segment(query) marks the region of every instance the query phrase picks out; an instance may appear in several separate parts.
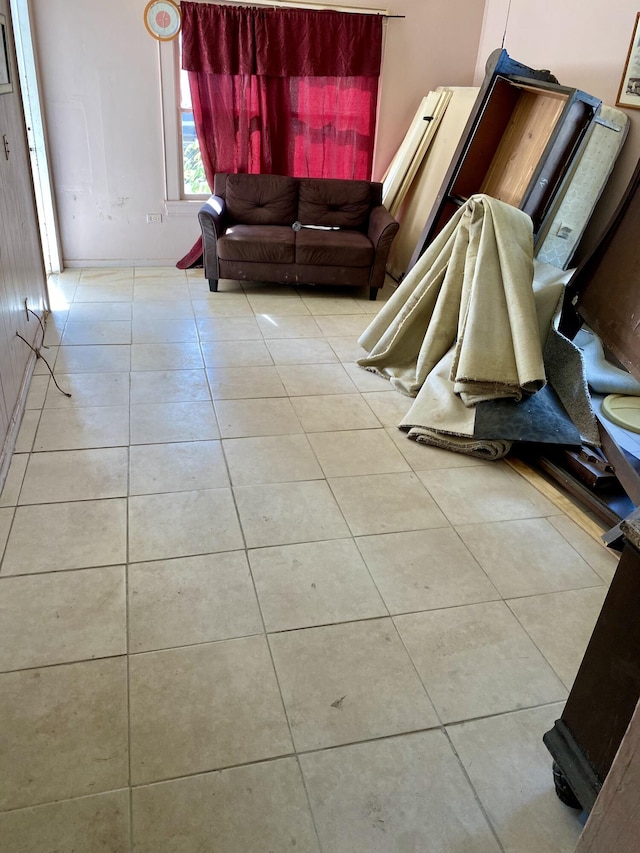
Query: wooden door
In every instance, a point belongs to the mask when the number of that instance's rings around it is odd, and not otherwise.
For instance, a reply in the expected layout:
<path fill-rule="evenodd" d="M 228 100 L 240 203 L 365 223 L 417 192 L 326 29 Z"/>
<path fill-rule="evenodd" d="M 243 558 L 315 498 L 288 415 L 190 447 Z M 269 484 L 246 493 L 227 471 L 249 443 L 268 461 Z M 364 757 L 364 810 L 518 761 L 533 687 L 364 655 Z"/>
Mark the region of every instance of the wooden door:
<path fill-rule="evenodd" d="M 5 470 L 11 435 L 19 423 L 34 361 L 32 350 L 18 335 L 34 346 L 41 344 L 42 334 L 38 321 L 26 308 L 42 315 L 46 307 L 46 281 L 34 197 L 25 125 L 21 101 L 9 4 L 8 0 L 0 0 L 0 23 L 4 24 L 4 41 L 7 53 L 8 86 L 4 74 L 0 79 L 0 386 L 2 397 L 0 420 L 0 477 Z"/>

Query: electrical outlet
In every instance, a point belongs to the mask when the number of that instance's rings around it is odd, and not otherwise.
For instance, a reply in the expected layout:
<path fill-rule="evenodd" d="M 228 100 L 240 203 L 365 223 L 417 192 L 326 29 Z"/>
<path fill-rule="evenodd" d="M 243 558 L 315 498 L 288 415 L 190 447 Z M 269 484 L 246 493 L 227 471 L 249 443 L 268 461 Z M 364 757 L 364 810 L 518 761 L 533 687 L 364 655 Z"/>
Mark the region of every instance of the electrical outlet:
<path fill-rule="evenodd" d="M 146 222 L 149 223 L 160 223 L 162 220 L 162 215 L 160 214 L 152 214 L 150 213 L 146 215 Z"/>

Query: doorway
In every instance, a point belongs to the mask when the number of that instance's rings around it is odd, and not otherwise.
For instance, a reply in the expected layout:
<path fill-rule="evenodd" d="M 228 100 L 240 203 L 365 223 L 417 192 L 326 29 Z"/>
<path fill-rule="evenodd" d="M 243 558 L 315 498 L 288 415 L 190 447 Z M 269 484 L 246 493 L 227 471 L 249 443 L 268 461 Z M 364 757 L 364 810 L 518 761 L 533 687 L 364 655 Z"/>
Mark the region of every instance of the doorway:
<path fill-rule="evenodd" d="M 36 67 L 28 0 L 10 0 L 10 4 L 15 40 L 16 57 L 18 68 L 36 205 L 46 275 L 61 272 L 63 268 L 49 163 Z"/>

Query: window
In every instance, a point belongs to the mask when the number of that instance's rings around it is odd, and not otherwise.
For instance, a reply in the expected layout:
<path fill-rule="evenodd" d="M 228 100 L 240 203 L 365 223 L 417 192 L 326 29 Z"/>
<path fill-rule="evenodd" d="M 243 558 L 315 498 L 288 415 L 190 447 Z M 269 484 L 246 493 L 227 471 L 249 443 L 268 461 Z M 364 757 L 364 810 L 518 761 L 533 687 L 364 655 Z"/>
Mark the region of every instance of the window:
<path fill-rule="evenodd" d="M 174 38 L 171 42 L 159 42 L 165 175 L 165 198 L 164 211 L 166 215 L 193 217 L 202 203 L 202 199 L 209 196 L 209 188 L 205 181 L 199 184 L 192 179 L 197 176 L 201 167 L 199 153 L 191 109 L 189 89 L 186 74 L 181 73 L 180 48 L 179 40 Z M 185 148 L 189 156 L 189 163 L 185 165 L 184 159 Z M 185 177 L 189 180 L 189 192 L 185 186 Z M 190 142 L 195 142 L 195 146 L 191 146 Z"/>
<path fill-rule="evenodd" d="M 179 124 L 181 140 L 182 164 L 182 196 L 186 198 L 196 196 L 207 195 L 209 191 L 196 133 L 187 72 L 180 69 L 180 120 Z"/>

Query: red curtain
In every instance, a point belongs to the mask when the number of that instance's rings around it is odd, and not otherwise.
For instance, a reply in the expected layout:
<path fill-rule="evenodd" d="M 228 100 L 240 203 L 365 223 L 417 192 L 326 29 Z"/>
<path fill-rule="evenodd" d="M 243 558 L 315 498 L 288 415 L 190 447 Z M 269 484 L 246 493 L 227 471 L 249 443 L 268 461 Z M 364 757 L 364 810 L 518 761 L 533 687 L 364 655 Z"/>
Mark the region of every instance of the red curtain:
<path fill-rule="evenodd" d="M 378 85 L 381 58 L 382 24 L 381 16 L 297 9 L 235 7 L 182 1 L 183 68 L 188 70 L 195 124 L 207 177 L 211 185 L 216 172 L 274 173 L 302 177 L 371 178 Z"/>

